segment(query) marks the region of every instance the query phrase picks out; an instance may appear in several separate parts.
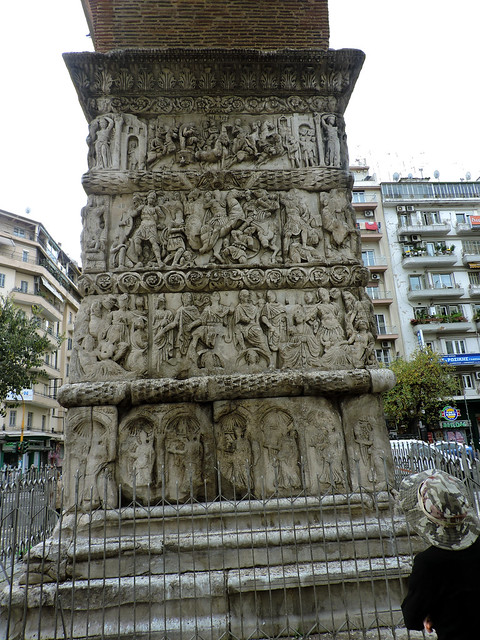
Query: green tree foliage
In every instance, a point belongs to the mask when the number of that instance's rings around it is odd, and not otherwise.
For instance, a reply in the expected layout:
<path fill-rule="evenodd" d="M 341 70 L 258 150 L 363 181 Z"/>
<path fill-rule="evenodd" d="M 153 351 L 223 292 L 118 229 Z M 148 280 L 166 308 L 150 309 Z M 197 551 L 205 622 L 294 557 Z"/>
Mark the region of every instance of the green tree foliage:
<path fill-rule="evenodd" d="M 396 424 L 399 433 L 409 433 L 418 434 L 420 419 L 429 431 L 438 427 L 441 409 L 447 404 L 452 404 L 452 396 L 459 394 L 459 383 L 454 374 L 455 368 L 443 361 L 441 355 L 429 349 L 416 351 L 409 361 L 399 358 L 392 363 L 390 367 L 397 379 L 397 383 L 395 387 L 384 394 L 384 405 L 385 413 L 390 422 Z"/>
<path fill-rule="evenodd" d="M 55 347 L 46 333 L 40 333 L 38 327 L 38 321 L 35 315 L 28 317 L 23 310 L 16 307 L 10 298 L 0 298 L 0 405 L 4 402 L 9 393 L 17 395 L 25 388 L 30 388 L 44 372 L 40 369 L 46 353 L 52 351 Z M 5 409 L 0 407 L 0 415 L 4 415 Z"/>

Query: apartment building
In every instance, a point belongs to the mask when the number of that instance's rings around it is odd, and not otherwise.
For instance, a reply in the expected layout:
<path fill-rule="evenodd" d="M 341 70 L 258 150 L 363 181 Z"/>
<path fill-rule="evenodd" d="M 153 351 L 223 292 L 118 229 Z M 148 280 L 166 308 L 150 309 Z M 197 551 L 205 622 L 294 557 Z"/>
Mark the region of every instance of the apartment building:
<path fill-rule="evenodd" d="M 68 380 L 73 340 L 73 327 L 80 300 L 77 283 L 80 272 L 76 263 L 69 258 L 41 223 L 0 209 L 0 296 L 11 296 L 15 303 L 29 315 L 35 310 L 39 324 L 39 331 L 46 331 L 55 346 L 57 337 L 62 337 L 60 346 L 46 356 L 43 367 L 45 374 L 32 389 L 23 390 L 20 403 L 16 406 L 7 401 L 5 418 L 0 418 L 0 465 L 21 465 L 25 468 L 32 465 L 51 464 L 61 465 L 63 454 L 63 440 L 65 411 L 56 401 L 57 389 Z M 23 453 L 18 451 L 22 433 L 27 451 Z"/>
<path fill-rule="evenodd" d="M 375 348 L 377 359 L 380 363 L 387 365 L 398 355 L 403 352 L 402 336 L 399 327 L 399 319 L 394 292 L 394 280 L 387 234 L 383 209 L 380 184 L 365 162 L 349 167 L 354 177 L 352 202 L 356 215 L 356 224 L 361 236 L 363 265 L 369 269 L 369 281 L 367 287 L 367 292 L 373 304 L 377 335 Z"/>
<path fill-rule="evenodd" d="M 386 234 L 388 238 L 398 311 L 401 340 L 405 356 L 409 357 L 417 347 L 428 346 L 442 354 L 444 360 L 455 366 L 461 387 L 461 394 L 456 398 L 459 415 L 453 420 L 439 419 L 439 428 L 430 436 L 439 439 L 473 437 L 477 440 L 480 414 L 480 182 L 443 182 L 410 178 L 380 184 Z"/>

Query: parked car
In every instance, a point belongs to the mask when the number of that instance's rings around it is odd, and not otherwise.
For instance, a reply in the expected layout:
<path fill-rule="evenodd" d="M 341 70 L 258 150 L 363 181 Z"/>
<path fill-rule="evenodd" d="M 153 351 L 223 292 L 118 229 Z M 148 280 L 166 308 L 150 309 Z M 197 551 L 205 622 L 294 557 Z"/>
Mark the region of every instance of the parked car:
<path fill-rule="evenodd" d="M 458 475 L 459 471 L 462 476 L 468 473 L 470 477 L 477 469 L 479 460 L 477 452 L 469 445 L 452 441 L 436 442 L 434 446 L 442 453 L 445 459 L 446 466 L 446 470 Z"/>
<path fill-rule="evenodd" d="M 396 475 L 396 479 L 399 480 L 407 475 L 429 469 L 440 468 L 444 468 L 445 459 L 442 451 L 430 443 L 414 439 L 390 440 L 390 442 Z"/>

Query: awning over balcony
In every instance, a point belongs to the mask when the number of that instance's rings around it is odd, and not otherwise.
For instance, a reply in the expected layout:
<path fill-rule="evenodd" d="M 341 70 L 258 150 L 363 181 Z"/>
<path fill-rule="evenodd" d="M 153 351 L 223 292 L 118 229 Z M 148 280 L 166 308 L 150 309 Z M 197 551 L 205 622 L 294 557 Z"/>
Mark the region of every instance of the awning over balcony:
<path fill-rule="evenodd" d="M 63 302 L 63 298 L 56 290 L 48 281 L 45 277 L 41 276 L 42 283 L 59 301 Z"/>

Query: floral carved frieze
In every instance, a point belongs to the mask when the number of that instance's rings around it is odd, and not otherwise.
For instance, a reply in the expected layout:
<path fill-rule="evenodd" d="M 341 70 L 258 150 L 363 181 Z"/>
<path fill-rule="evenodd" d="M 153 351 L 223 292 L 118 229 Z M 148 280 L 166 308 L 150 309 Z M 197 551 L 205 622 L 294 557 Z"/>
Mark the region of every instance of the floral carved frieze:
<path fill-rule="evenodd" d="M 291 288 L 302 289 L 318 286 L 365 286 L 368 280 L 368 269 L 358 264 L 340 265 L 330 266 L 305 266 L 265 268 L 250 268 L 241 269 L 229 268 L 172 270 L 166 273 L 148 270 L 142 271 L 130 271 L 123 273 L 104 272 L 97 274 L 84 274 L 79 280 L 79 289 L 83 295 L 111 293 L 115 294 L 128 293 L 144 294 L 153 293 L 170 293 L 186 291 L 195 292 L 205 292 L 215 290 L 238 290 L 244 288 L 256 290 Z"/>

